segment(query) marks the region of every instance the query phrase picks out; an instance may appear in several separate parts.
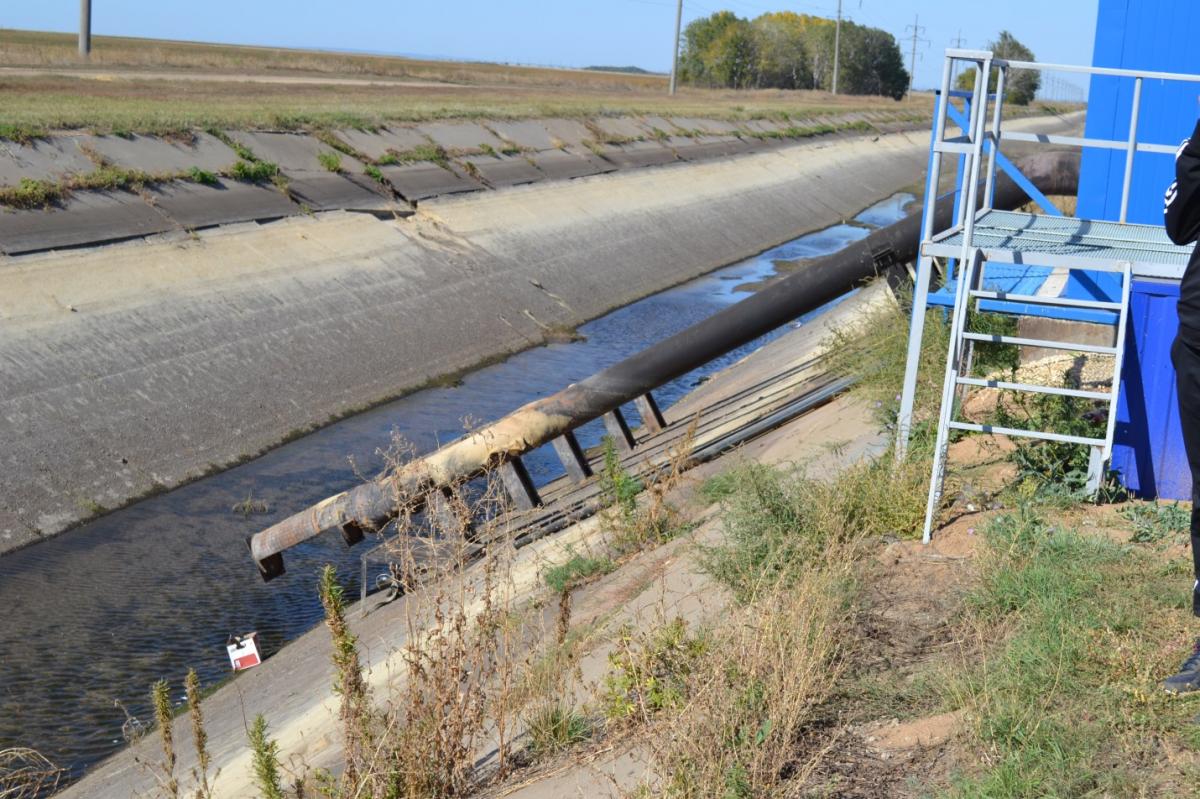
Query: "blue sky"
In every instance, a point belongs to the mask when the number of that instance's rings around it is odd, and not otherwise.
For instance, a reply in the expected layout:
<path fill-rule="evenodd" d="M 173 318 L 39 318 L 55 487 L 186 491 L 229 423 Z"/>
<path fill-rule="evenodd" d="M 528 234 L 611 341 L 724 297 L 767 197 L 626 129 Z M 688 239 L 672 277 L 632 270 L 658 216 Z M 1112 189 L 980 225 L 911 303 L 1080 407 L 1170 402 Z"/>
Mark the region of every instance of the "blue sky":
<path fill-rule="evenodd" d="M 561 66 L 634 65 L 665 71 L 669 67 L 675 0 L 570 0 L 555 2 L 544 0 L 341 0 L 336 4 L 309 0 L 93 0 L 94 33 L 236 43 L 371 51 Z M 982 46 L 1002 28 L 1008 28 L 1044 62 L 1090 63 L 1099 0 L 845 0 L 844 13 L 857 22 L 880 27 L 902 38 L 918 14 L 928 43 L 919 45 L 916 87 L 932 87 L 940 78 L 940 54 L 961 33 L 967 47 Z M 5 0 L 0 15 L 0 27 L 70 31 L 78 24 L 77 0 Z M 684 3 L 684 22 L 723 8 L 751 17 L 772 9 L 833 16 L 837 0 L 704 0 Z M 910 46 L 902 44 L 907 64 Z"/>

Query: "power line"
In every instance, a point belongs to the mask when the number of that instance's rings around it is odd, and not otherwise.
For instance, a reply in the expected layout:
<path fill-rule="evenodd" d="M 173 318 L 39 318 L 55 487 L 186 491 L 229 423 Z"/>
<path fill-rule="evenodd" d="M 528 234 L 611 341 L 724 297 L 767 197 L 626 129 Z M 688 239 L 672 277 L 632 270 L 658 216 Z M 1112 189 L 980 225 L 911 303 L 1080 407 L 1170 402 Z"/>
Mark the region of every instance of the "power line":
<path fill-rule="evenodd" d="M 910 80 L 909 90 L 911 93 L 915 80 L 915 65 L 917 57 L 917 46 L 919 42 L 925 42 L 928 46 L 929 40 L 920 35 L 926 31 L 926 27 L 919 25 L 919 15 L 914 17 L 914 24 L 906 26 L 906 31 L 912 30 L 911 43 Z"/>

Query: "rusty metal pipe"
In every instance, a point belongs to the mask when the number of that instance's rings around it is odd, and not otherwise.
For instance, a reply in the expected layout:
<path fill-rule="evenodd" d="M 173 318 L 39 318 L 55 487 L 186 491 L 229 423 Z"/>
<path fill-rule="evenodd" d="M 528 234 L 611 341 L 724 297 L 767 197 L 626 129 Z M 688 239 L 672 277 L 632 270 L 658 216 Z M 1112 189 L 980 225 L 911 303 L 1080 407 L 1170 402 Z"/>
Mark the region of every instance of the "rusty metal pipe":
<path fill-rule="evenodd" d="M 509 458 L 518 457 L 782 325 L 837 298 L 891 266 L 914 260 L 919 243 L 921 216 L 916 213 L 812 264 L 697 324 L 551 396 L 528 403 L 507 416 L 375 480 L 337 494 L 254 535 L 249 542 L 252 557 L 267 581 L 283 573 L 282 552 L 322 533 L 339 529 L 349 544 L 361 540 L 364 529 L 379 529 L 394 517 L 401 503 L 415 504 L 431 488 L 469 479 Z M 1075 194 L 1078 178 L 1078 154 L 1044 153 L 1019 163 L 1022 170 L 1045 194 Z M 993 208 L 1014 209 L 1028 199 L 1010 179 L 997 179 Z M 943 197 L 937 204 L 935 229 L 945 229 L 951 225 L 952 197 Z"/>

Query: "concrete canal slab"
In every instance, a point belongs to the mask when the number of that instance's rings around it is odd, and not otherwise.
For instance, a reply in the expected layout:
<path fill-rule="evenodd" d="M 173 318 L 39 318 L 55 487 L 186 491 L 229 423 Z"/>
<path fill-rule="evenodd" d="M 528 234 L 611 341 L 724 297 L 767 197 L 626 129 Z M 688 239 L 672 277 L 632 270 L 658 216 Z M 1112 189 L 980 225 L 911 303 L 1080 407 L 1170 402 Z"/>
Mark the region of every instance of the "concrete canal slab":
<path fill-rule="evenodd" d="M 687 161 L 704 160 L 737 154 L 750 150 L 741 140 L 734 137 L 705 137 L 685 138 L 681 137 L 671 140 L 667 143 L 673 147 L 680 158 Z"/>
<path fill-rule="evenodd" d="M 414 202 L 442 195 L 451 195 L 469 192 L 480 191 L 485 188 L 479 181 L 457 169 L 441 166 L 432 162 L 416 162 L 410 164 L 381 166 L 380 170 L 388 181 L 403 198 Z"/>
<path fill-rule="evenodd" d="M 78 136 L 54 136 L 46 138 L 32 140 L 26 144 L 0 139 L 0 186 L 16 185 L 23 179 L 56 181 L 68 175 L 88 173 L 97 167 L 77 146 Z"/>
<path fill-rule="evenodd" d="M 276 219 L 298 213 L 298 207 L 277 188 L 225 179 L 219 179 L 217 186 L 180 182 L 159 185 L 147 191 L 149 201 L 185 228 L 198 229 L 237 222 Z"/>
<path fill-rule="evenodd" d="M 448 151 L 457 154 L 469 154 L 483 152 L 483 144 L 498 151 L 504 148 L 504 143 L 491 132 L 478 123 L 468 122 L 436 122 L 418 125 L 415 129 Z"/>
<path fill-rule="evenodd" d="M 237 141 L 250 149 L 259 159 L 276 163 L 288 179 L 288 191 L 301 202 L 313 210 L 353 209 L 358 210 L 381 210 L 390 206 L 391 201 L 373 181 L 365 177 L 364 164 L 352 157 L 336 151 L 329 145 L 307 135 L 285 133 L 237 131 L 229 134 Z M 342 172 L 332 172 L 321 163 L 321 157 L 331 153 L 337 157 Z"/>
<path fill-rule="evenodd" d="M 549 131 L 539 122 L 531 120 L 519 120 L 517 121 L 507 121 L 489 122 L 488 127 L 503 139 L 523 149 L 536 150 L 553 150 L 556 146 Z"/>
<path fill-rule="evenodd" d="M 740 129 L 740 123 L 736 123 L 726 120 L 717 120 L 705 118 L 681 117 L 671 117 L 672 123 L 682 130 L 713 134 L 736 134 Z"/>
<path fill-rule="evenodd" d="M 621 142 L 641 139 L 647 137 L 647 132 L 639 123 L 637 119 L 629 117 L 597 117 L 589 120 L 590 125 L 603 135 L 599 138 L 603 141 L 616 141 Z"/>
<path fill-rule="evenodd" d="M 385 210 L 394 206 L 392 197 L 382 195 L 383 188 L 366 177 L 357 175 L 311 172 L 289 172 L 288 192 L 299 202 L 313 210 L 353 210 L 372 211 Z"/>
<path fill-rule="evenodd" d="M 108 242 L 165 232 L 174 228 L 174 223 L 134 194 L 121 192 L 90 191 L 75 193 L 60 206 L 47 210 L 38 209 L 30 210 L 0 211 L 0 251 L 10 255 L 67 247 Z"/>
<path fill-rule="evenodd" d="M 361 174 L 365 166 L 355 158 L 336 151 L 333 147 L 311 136 L 302 134 L 248 131 L 231 131 L 231 138 L 248 148 L 261 160 L 275 163 L 283 172 L 329 172 L 321 162 L 321 156 L 332 153 L 338 157 L 342 169 L 347 172 Z"/>
<path fill-rule="evenodd" d="M 475 170 L 484 182 L 494 187 L 506 187 L 537 182 L 545 179 L 546 175 L 522 156 L 484 156 L 470 156 L 460 160 Z"/>
<path fill-rule="evenodd" d="M 669 136 L 676 135 L 680 133 L 676 126 L 669 120 L 663 116 L 650 115 L 643 118 L 641 124 L 647 136 L 655 138 L 660 138 L 658 131 Z"/>
<path fill-rule="evenodd" d="M 406 127 L 396 127 L 394 128 L 381 128 L 376 131 L 366 131 L 355 129 L 344 129 L 336 132 L 337 136 L 358 152 L 374 160 L 382 159 L 390 152 L 403 153 L 421 146 L 431 145 L 431 140 L 415 129 Z"/>
<path fill-rule="evenodd" d="M 107 161 L 121 167 L 152 173 L 174 173 L 185 172 L 194 167 L 215 173 L 229 169 L 238 159 L 237 154 L 225 143 L 208 133 L 198 133 L 187 143 L 152 136 L 134 135 L 128 137 L 108 135 L 100 136 L 83 136 L 78 139 L 80 147 L 90 148 Z"/>
<path fill-rule="evenodd" d="M 581 122 L 576 120 L 558 118 L 542 119 L 540 123 L 554 140 L 570 147 L 583 147 L 587 142 L 596 140 L 596 134 Z M 555 146 L 559 146 L 556 142 Z"/>
<path fill-rule="evenodd" d="M 564 180 L 615 171 L 616 166 L 590 153 L 579 153 L 555 149 L 533 154 L 531 158 L 537 168 L 543 172 L 548 180 Z"/>
<path fill-rule="evenodd" d="M 602 156 L 622 170 L 653 166 L 674 162 L 677 158 L 673 150 L 653 141 L 640 141 L 617 145 L 610 145 L 603 148 Z"/>

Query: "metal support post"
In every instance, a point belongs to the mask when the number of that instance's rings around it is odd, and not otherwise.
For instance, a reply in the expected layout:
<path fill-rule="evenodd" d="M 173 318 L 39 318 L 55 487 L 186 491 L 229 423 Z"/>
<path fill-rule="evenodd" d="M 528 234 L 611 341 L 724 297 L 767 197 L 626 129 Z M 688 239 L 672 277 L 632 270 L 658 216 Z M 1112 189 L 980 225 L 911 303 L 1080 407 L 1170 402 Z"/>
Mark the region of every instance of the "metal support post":
<path fill-rule="evenodd" d="M 498 470 L 500 475 L 503 486 L 510 500 L 518 510 L 528 511 L 542 504 L 541 499 L 525 466 L 519 457 L 513 457 L 502 462 Z"/>
<path fill-rule="evenodd" d="M 645 428 L 652 434 L 661 432 L 666 426 L 666 422 L 652 393 L 648 392 L 636 398 L 634 402 Z"/>
<path fill-rule="evenodd" d="M 986 180 L 983 202 L 983 208 L 989 210 L 993 208 L 995 182 L 999 156 L 999 148 L 1002 135 L 1001 127 L 1002 123 L 1002 110 L 1008 69 L 1007 65 L 1001 65 L 998 70 L 998 79 L 990 135 L 990 141 Z"/>
<path fill-rule="evenodd" d="M 1143 78 L 1137 77 L 1135 81 L 1128 140 L 1126 152 L 1126 159 L 1119 219 L 1120 223 L 1125 224 L 1127 220 L 1133 170 L 1137 144 L 1137 134 Z"/>
<path fill-rule="evenodd" d="M 572 431 L 568 431 L 561 436 L 553 440 L 552 444 L 567 473 L 573 481 L 577 483 L 582 482 L 592 476 L 593 472 L 576 437 Z"/>
<path fill-rule="evenodd" d="M 901 402 L 898 414 L 895 452 L 897 460 L 903 460 L 907 454 L 907 447 L 911 431 L 913 409 L 928 298 L 933 269 L 931 259 L 921 254 L 918 248 L 917 272 L 914 282 L 913 297 L 905 375 L 901 393 Z M 935 111 L 935 131 L 930 150 L 921 235 L 921 244 L 932 237 L 940 178 L 942 157 L 933 146 L 943 139 L 948 111 L 952 59 L 946 58 L 944 66 L 941 89 Z"/>
<path fill-rule="evenodd" d="M 603 421 L 609 436 L 613 439 L 617 449 L 625 452 L 632 451 L 636 445 L 636 441 L 623 414 L 618 407 L 603 415 Z"/>

